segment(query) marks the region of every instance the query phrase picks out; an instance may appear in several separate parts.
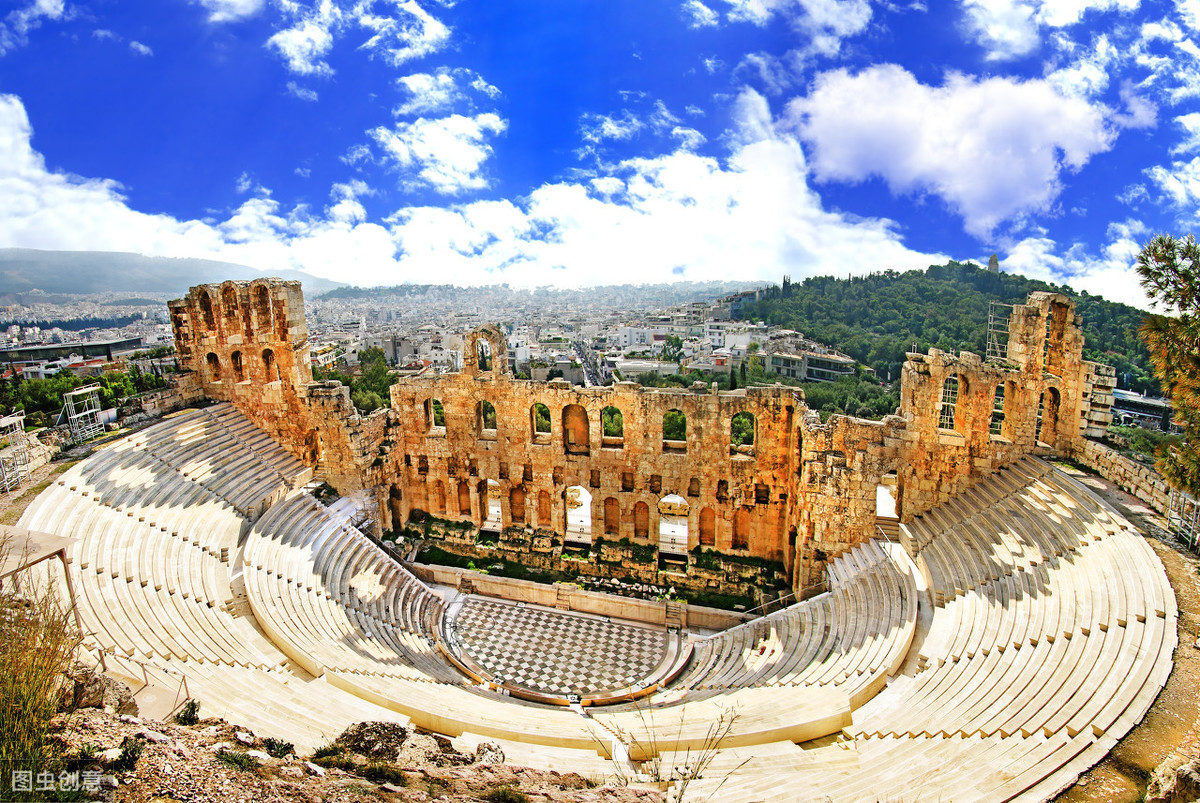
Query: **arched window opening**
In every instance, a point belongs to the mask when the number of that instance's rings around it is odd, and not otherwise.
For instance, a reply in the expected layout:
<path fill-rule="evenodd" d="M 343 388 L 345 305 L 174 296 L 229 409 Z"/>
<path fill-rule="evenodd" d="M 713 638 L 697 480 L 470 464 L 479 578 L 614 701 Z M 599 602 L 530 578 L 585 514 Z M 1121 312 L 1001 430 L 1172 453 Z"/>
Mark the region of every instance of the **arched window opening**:
<path fill-rule="evenodd" d="M 562 417 L 562 425 L 564 448 L 566 453 L 587 455 L 590 451 L 590 441 L 588 417 L 584 408 L 576 403 L 563 408 Z"/>
<path fill-rule="evenodd" d="M 662 498 L 659 503 L 659 555 L 686 556 L 688 547 L 688 517 L 690 508 L 685 498 L 676 494 L 670 494 Z"/>
<path fill-rule="evenodd" d="M 245 376 L 241 352 L 236 350 L 230 354 L 232 368 L 235 382 L 241 382 L 245 380 Z"/>
<path fill-rule="evenodd" d="M 623 446 L 624 437 L 623 422 L 623 415 L 619 409 L 611 405 L 603 408 L 601 412 L 602 424 L 602 446 L 615 448 Z"/>
<path fill-rule="evenodd" d="M 647 538 L 649 535 L 649 506 L 644 502 L 639 502 L 635 504 L 634 513 L 634 536 L 640 538 Z"/>
<path fill-rule="evenodd" d="M 215 329 L 216 326 L 211 295 L 207 292 L 201 292 L 199 302 L 203 318 L 206 328 L 210 330 Z"/>
<path fill-rule="evenodd" d="M 544 404 L 539 402 L 533 404 L 531 408 L 531 425 L 533 440 L 536 443 L 549 443 L 551 436 L 551 418 L 549 408 Z"/>
<path fill-rule="evenodd" d="M 483 372 L 492 371 L 492 354 L 491 343 L 486 339 L 480 338 L 476 343 L 478 371 Z"/>
<path fill-rule="evenodd" d="M 956 411 L 959 395 L 959 379 L 957 374 L 951 374 L 944 379 L 941 393 L 938 427 L 941 429 L 954 431 L 956 427 Z"/>
<path fill-rule="evenodd" d="M 271 325 L 272 318 L 271 313 L 271 305 L 269 293 L 266 287 L 262 285 L 259 285 L 254 288 L 252 295 L 253 310 L 257 319 L 257 325 L 261 328 L 268 329 Z"/>
<path fill-rule="evenodd" d="M 591 493 L 582 486 L 576 485 L 567 487 L 564 492 L 564 498 L 566 513 L 566 524 L 565 541 L 580 544 L 591 544 L 592 538 Z"/>
<path fill-rule="evenodd" d="M 435 512 L 440 513 L 448 512 L 446 509 L 446 495 L 444 481 L 438 480 L 435 484 L 434 489 L 432 506 Z"/>
<path fill-rule="evenodd" d="M 498 481 L 487 478 L 486 482 L 479 483 L 480 490 L 486 495 L 486 517 L 482 525 L 483 529 L 500 530 L 502 526 L 502 513 L 501 496 L 502 490 Z"/>
<path fill-rule="evenodd" d="M 551 499 L 549 493 L 543 490 L 539 492 L 538 497 L 538 512 L 537 510 L 538 519 L 537 523 L 539 527 L 550 527 L 552 515 L 551 510 Z"/>
<path fill-rule="evenodd" d="M 1005 385 L 1001 383 L 996 386 L 994 393 L 993 406 L 989 428 L 990 435 L 1001 436 L 1003 433 L 1003 428 L 1005 417 L 1004 409 L 1005 403 Z"/>
<path fill-rule="evenodd" d="M 605 534 L 619 534 L 620 524 L 620 514 L 618 501 L 615 498 L 607 497 L 604 503 L 604 530 Z"/>
<path fill-rule="evenodd" d="M 735 455 L 753 456 L 755 452 L 756 434 L 756 421 L 754 415 L 748 412 L 740 412 L 733 416 L 731 423 L 730 452 Z"/>
<path fill-rule="evenodd" d="M 687 423 L 685 414 L 677 409 L 671 409 L 664 414 L 662 422 L 663 432 L 663 451 L 686 451 L 687 445 Z"/>
<path fill-rule="evenodd" d="M 236 292 L 233 287 L 228 285 L 222 288 L 222 301 L 225 313 L 228 318 L 233 319 L 237 317 L 238 309 L 238 305 Z"/>
<path fill-rule="evenodd" d="M 1063 376 L 1064 358 L 1064 342 L 1069 310 L 1068 305 L 1058 302 L 1051 302 L 1047 311 L 1045 333 L 1043 347 L 1043 367 L 1045 372 L 1058 376 Z"/>
<path fill-rule="evenodd" d="M 221 368 L 218 356 L 214 353 L 209 352 L 206 357 L 207 368 L 208 368 L 209 381 L 214 383 L 222 381 Z"/>
<path fill-rule="evenodd" d="M 496 438 L 497 420 L 496 411 L 494 405 L 490 402 L 486 400 L 481 400 L 477 406 L 477 424 L 478 430 L 480 437 Z"/>
<path fill-rule="evenodd" d="M 701 510 L 699 521 L 699 544 L 706 546 L 715 546 L 716 540 L 716 518 L 715 513 L 710 507 L 706 507 Z"/>
<path fill-rule="evenodd" d="M 280 381 L 280 372 L 272 349 L 268 348 L 263 350 L 262 357 L 266 382 Z"/>
<path fill-rule="evenodd" d="M 734 513 L 732 547 L 733 549 L 744 550 L 749 548 L 750 522 L 750 514 L 748 510 L 744 508 L 740 508 Z"/>
<path fill-rule="evenodd" d="M 1054 388 L 1047 388 L 1041 395 L 1039 400 L 1037 422 L 1037 440 L 1045 446 L 1054 447 L 1056 443 L 1057 420 L 1059 412 L 1060 398 L 1058 390 Z"/>
<path fill-rule="evenodd" d="M 460 482 L 458 485 L 458 506 L 460 515 L 469 517 L 471 514 L 471 503 L 469 486 L 467 482 Z"/>
<path fill-rule="evenodd" d="M 525 498 L 525 492 L 520 486 L 512 488 L 510 492 L 510 509 L 513 525 L 518 526 L 522 526 L 526 524 Z"/>

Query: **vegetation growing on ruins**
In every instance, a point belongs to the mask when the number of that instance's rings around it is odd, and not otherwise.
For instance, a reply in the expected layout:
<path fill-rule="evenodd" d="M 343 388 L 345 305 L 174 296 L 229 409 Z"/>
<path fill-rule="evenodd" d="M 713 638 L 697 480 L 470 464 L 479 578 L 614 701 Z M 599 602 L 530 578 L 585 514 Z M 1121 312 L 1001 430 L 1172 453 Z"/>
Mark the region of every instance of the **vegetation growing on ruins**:
<path fill-rule="evenodd" d="M 760 301 L 745 305 L 740 318 L 785 326 L 803 332 L 805 336 L 839 349 L 876 371 L 881 380 L 896 381 L 907 352 L 935 347 L 947 351 L 968 350 L 985 355 L 989 302 L 1023 303 L 1031 291 L 1061 292 L 1075 300 L 1086 340 L 1083 358 L 1115 366 L 1119 387 L 1158 394 L 1159 385 L 1153 374 L 1148 351 L 1137 333 L 1145 314 L 1134 307 L 1015 274 L 992 273 L 973 264 L 953 262 L 906 273 L 891 271 L 847 279 L 812 277 L 799 284 L 786 283 L 764 290 Z"/>
<path fill-rule="evenodd" d="M 1124 454 L 1152 458 L 1156 457 L 1162 449 L 1181 444 L 1183 439 L 1181 435 L 1167 433 L 1138 426 L 1114 426 L 1108 427 L 1106 443 Z"/>
<path fill-rule="evenodd" d="M 1175 411 L 1175 419 L 1183 428 L 1183 441 L 1162 445 L 1158 452 L 1160 459 L 1157 466 L 1172 486 L 1200 496 L 1200 420 L 1200 245 L 1190 233 L 1184 240 L 1162 234 L 1147 244 L 1139 254 L 1137 268 L 1143 288 L 1166 314 L 1148 315 L 1141 331 L 1149 350 L 1155 373 L 1171 397 Z"/>
<path fill-rule="evenodd" d="M 116 406 L 124 399 L 167 386 L 166 380 L 160 376 L 143 372 L 135 366 L 127 373 L 110 372 L 97 377 L 79 377 L 65 370 L 53 376 L 43 379 L 23 379 L 18 376 L 0 378 L 0 410 L 22 410 L 26 413 L 26 425 L 39 426 L 51 424 L 63 406 L 63 395 L 87 384 L 99 384 L 100 405 L 106 409 Z"/>
<path fill-rule="evenodd" d="M 608 437 L 623 437 L 624 433 L 623 420 L 623 415 L 619 409 L 609 405 L 602 410 L 602 418 L 603 436 Z"/>
<path fill-rule="evenodd" d="M 63 689 L 63 677 L 80 638 L 68 610 L 49 589 L 25 582 L 22 586 L 24 593 L 18 593 L 10 582 L 0 594 L 0 720 L 5 724 L 0 733 L 0 798 L 7 800 L 34 799 L 33 792 L 27 795 L 10 787 L 15 771 L 43 772 L 64 769 L 65 757 L 58 754 L 47 740 L 51 720 L 58 709 Z M 0 544 L 0 557 L 5 546 Z"/>

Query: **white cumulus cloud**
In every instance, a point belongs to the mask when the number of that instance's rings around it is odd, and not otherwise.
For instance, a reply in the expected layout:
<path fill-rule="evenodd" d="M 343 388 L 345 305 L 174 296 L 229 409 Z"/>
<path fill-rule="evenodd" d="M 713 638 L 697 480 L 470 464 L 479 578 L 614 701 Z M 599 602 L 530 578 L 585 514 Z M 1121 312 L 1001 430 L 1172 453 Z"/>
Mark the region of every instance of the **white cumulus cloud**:
<path fill-rule="evenodd" d="M 458 114 L 434 119 L 419 118 L 415 121 L 397 123 L 393 128 L 379 127 L 369 132 L 383 155 L 383 163 L 400 171 L 402 185 L 414 187 L 425 185 L 442 194 L 455 195 L 468 190 L 482 189 L 488 185 L 481 166 L 493 151 L 487 140 L 490 136 L 502 133 L 506 127 L 506 122 L 493 112 L 470 117 Z"/>
<path fill-rule="evenodd" d="M 137 55 L 146 56 L 152 56 L 153 52 L 152 48 L 136 40 L 131 40 L 129 44 L 130 49 Z"/>
<path fill-rule="evenodd" d="M 264 7 L 264 0 L 197 0 L 198 3 L 209 11 L 209 22 L 226 22 L 240 19 L 251 16 L 259 12 Z"/>
<path fill-rule="evenodd" d="M 429 114 L 448 111 L 456 105 L 469 100 L 468 88 L 477 95 L 492 99 L 498 97 L 501 91 L 470 70 L 459 68 L 452 69 L 443 67 L 432 73 L 415 73 L 397 79 L 397 87 L 405 97 L 404 102 L 392 110 L 395 115 Z"/>
<path fill-rule="evenodd" d="M 690 27 L 695 28 L 716 27 L 719 23 L 719 15 L 712 9 L 699 0 L 686 0 L 682 6 L 683 11 L 689 22 Z"/>
<path fill-rule="evenodd" d="M 1110 11 L 1131 12 L 1139 6 L 1139 0 L 963 0 L 964 23 L 970 33 L 987 51 L 988 59 L 1005 60 L 1027 55 L 1039 47 L 1043 30 L 1047 28 L 1061 28 L 1078 24 L 1087 11 Z"/>
<path fill-rule="evenodd" d="M 835 271 L 864 273 L 885 268 L 911 269 L 946 259 L 905 248 L 893 222 L 828 213 L 807 183 L 804 152 L 792 135 L 777 130 L 764 98 L 748 91 L 734 104 L 735 144 L 725 160 L 680 151 L 623 162 L 583 183 L 562 182 L 539 187 L 523 200 L 488 200 L 444 207 L 402 207 L 381 220 L 371 220 L 361 201 L 371 190 L 357 181 L 333 185 L 327 206 L 286 208 L 250 176 L 231 181 L 252 194 L 222 219 L 188 220 L 133 210 L 115 182 L 54 172 L 31 146 L 33 131 L 21 101 L 13 96 L 0 96 L 0 246 L 89 250 L 128 250 L 154 255 L 209 257 L 263 268 L 291 268 L 365 285 L 429 280 L 430 275 L 461 284 L 509 282 L 516 286 L 640 283 L 689 279 L 777 279 L 785 271 L 795 278 Z M 426 166 L 416 152 L 410 157 L 415 170 Z"/>
<path fill-rule="evenodd" d="M 44 20 L 61 20 L 67 15 L 65 0 L 30 0 L 20 7 L 12 10 L 0 20 L 0 56 L 27 43 L 29 33 L 39 27 Z"/>
<path fill-rule="evenodd" d="M 1048 81 L 1002 78 L 976 79 L 957 74 L 949 76 L 942 87 L 926 86 L 898 65 L 879 65 L 854 74 L 842 69 L 819 75 L 809 96 L 793 101 L 789 108 L 795 125 L 812 148 L 814 173 L 820 180 L 858 182 L 875 175 L 883 178 L 895 194 L 935 193 L 963 217 L 968 232 L 986 239 L 998 224 L 1024 214 L 1048 209 L 1061 191 L 1061 174 L 1081 168 L 1093 155 L 1110 149 L 1114 138 L 1103 109 L 1078 98 L 1063 97 Z"/>
<path fill-rule="evenodd" d="M 1147 169 L 1146 174 L 1158 188 L 1166 201 L 1178 209 L 1181 221 L 1192 226 L 1200 220 L 1200 215 L 1197 211 L 1200 207 L 1200 155 L 1186 161 L 1175 161 L 1168 165 L 1157 165 Z"/>
<path fill-rule="evenodd" d="M 833 55 L 839 51 L 842 41 L 865 30 L 873 15 L 869 0 L 725 0 L 729 6 L 728 17 L 734 21 L 749 22 L 762 26 L 777 15 L 784 17 L 805 42 L 797 51 L 803 54 Z"/>

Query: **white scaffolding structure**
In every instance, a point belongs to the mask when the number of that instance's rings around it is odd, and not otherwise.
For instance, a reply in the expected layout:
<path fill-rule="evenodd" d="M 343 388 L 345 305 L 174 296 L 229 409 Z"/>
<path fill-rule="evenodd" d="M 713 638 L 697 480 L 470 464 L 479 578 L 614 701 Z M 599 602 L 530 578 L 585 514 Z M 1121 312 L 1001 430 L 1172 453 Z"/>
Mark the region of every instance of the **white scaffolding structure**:
<path fill-rule="evenodd" d="M 989 306 L 986 359 L 995 362 L 1008 362 L 1009 322 L 1013 305 L 992 301 Z"/>
<path fill-rule="evenodd" d="M 1200 537 L 1200 502 L 1190 495 L 1184 492 L 1176 490 L 1171 490 L 1168 501 L 1167 520 L 1169 530 L 1193 550 L 1197 550 L 1197 542 Z"/>
<path fill-rule="evenodd" d="M 59 420 L 66 417 L 73 443 L 82 443 L 95 437 L 103 432 L 103 425 L 100 420 L 99 384 L 94 384 L 81 387 L 64 395 L 64 408 Z"/>
<path fill-rule="evenodd" d="M 30 463 L 27 437 L 24 430 L 24 412 L 16 412 L 0 418 L 0 488 L 5 494 L 17 489 L 30 473 Z"/>

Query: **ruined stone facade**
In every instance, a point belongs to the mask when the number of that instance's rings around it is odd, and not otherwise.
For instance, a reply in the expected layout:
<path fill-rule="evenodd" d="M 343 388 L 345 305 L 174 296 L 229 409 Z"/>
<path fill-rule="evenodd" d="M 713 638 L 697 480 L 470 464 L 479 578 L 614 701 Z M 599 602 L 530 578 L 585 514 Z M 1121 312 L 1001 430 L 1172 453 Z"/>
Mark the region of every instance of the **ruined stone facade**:
<path fill-rule="evenodd" d="M 514 379 L 507 363 L 507 339 L 497 327 L 484 327 L 466 336 L 462 372 L 403 378 L 391 387 L 390 406 L 365 417 L 355 412 L 346 387 L 312 381 L 300 288 L 294 281 L 260 280 L 196 287 L 170 307 L 182 366 L 207 397 L 230 401 L 343 492 L 369 491 L 378 530 L 400 530 L 416 522 L 470 548 L 481 531 L 497 549 L 526 553 L 534 566 L 562 560 L 569 546 L 604 540 L 592 570 L 653 580 L 661 570 L 716 591 L 749 579 L 731 568 L 758 560 L 780 563 L 797 592 L 819 583 L 826 561 L 876 534 L 876 488 L 894 473 L 900 520 L 909 520 L 1022 454 L 1076 451 L 1084 433 L 1102 428 L 1111 400 L 1112 370 L 1082 360 L 1083 339 L 1073 303 L 1066 296 L 1037 292 L 1011 312 L 1006 360 L 984 360 L 971 353 L 910 354 L 902 374 L 901 405 L 896 415 L 877 422 L 836 415 L 823 423 L 796 389 L 774 385 L 724 392 L 700 383 L 687 390 L 645 389 L 631 382 L 596 388 Z M 752 443 L 734 442 L 735 417 L 738 433 L 753 432 Z M 713 553 L 699 560 L 696 547 Z"/>

